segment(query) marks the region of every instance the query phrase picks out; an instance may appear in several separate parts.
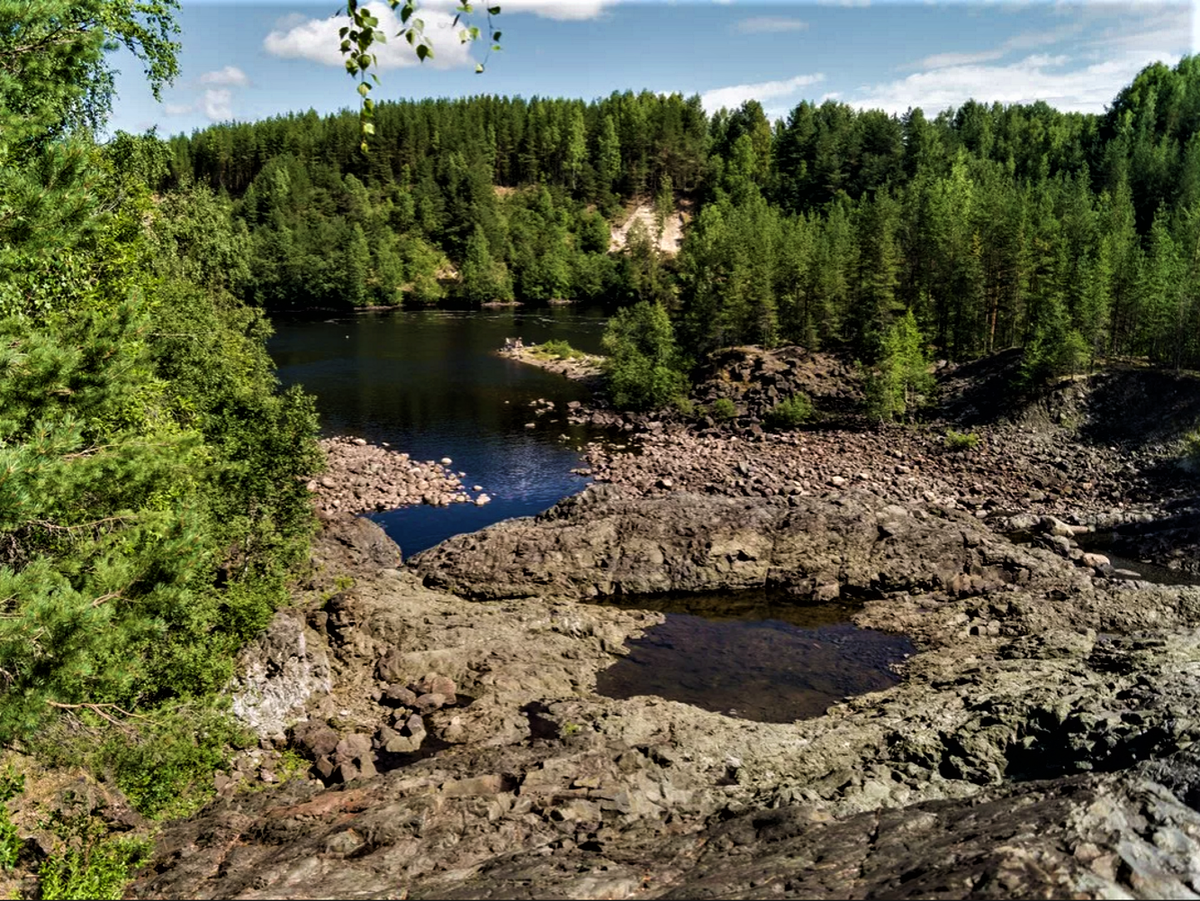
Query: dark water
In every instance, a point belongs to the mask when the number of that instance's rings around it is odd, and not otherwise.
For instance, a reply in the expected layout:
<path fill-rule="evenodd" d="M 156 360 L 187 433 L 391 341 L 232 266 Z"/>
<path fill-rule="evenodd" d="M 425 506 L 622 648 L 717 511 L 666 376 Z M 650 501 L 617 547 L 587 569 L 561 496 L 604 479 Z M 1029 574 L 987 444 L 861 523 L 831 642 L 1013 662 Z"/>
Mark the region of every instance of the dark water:
<path fill-rule="evenodd" d="M 1076 537 L 1076 543 L 1083 551 L 1099 553 L 1109 558 L 1109 562 L 1114 569 L 1135 573 L 1140 580 L 1154 584 L 1179 586 L 1200 585 L 1200 577 L 1186 572 L 1124 556 L 1113 550 L 1114 544 L 1120 540 L 1120 536 L 1112 532 L 1083 533 Z M 1028 545 L 1033 543 L 1036 537 L 1032 532 L 1020 531 L 1007 534 L 1009 539 L 1018 544 Z"/>
<path fill-rule="evenodd" d="M 1111 532 L 1080 535 L 1076 541 L 1082 549 L 1103 554 L 1108 557 L 1112 566 L 1116 569 L 1128 570 L 1137 573 L 1141 580 L 1155 584 L 1184 586 L 1191 585 L 1200 585 L 1200 578 L 1190 573 L 1124 556 L 1113 550 L 1114 544 L 1120 540 L 1119 536 Z"/>
<path fill-rule="evenodd" d="M 278 321 L 269 348 L 283 384 L 299 383 L 315 395 L 326 435 L 348 434 L 391 445 L 425 461 L 449 456 L 469 487 L 478 483 L 493 500 L 489 505 L 418 506 L 372 515 L 409 556 L 458 533 L 473 531 L 503 519 L 538 513 L 587 484 L 569 471 L 579 465 L 578 447 L 602 434 L 597 430 L 564 423 L 566 402 L 589 399 L 585 388 L 564 378 L 494 354 L 507 337 L 521 337 L 528 343 L 560 338 L 585 351 L 598 352 L 605 321 L 603 311 L 556 307 L 528 312 L 519 309 L 482 312 L 407 311 L 356 316 L 329 321 Z M 536 417 L 529 403 L 539 397 L 555 402 L 555 412 Z"/>
<path fill-rule="evenodd" d="M 907 638 L 856 627 L 848 621 L 853 609 L 842 605 L 797 606 L 779 604 L 761 594 L 748 592 L 731 595 L 698 595 L 657 604 L 637 602 L 641 610 L 651 606 L 667 611 L 666 621 L 627 643 L 631 653 L 598 675 L 597 692 L 612 698 L 654 695 L 737 717 L 768 722 L 786 722 L 818 716 L 846 697 L 887 688 L 900 681 L 892 666 L 916 652 Z"/>

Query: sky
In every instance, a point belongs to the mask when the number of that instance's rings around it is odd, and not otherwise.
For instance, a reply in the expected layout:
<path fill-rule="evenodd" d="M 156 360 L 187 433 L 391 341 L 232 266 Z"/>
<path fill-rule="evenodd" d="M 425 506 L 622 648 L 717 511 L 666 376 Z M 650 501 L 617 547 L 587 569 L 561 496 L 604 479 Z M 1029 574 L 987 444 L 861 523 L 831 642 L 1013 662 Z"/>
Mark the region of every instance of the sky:
<path fill-rule="evenodd" d="M 481 94 L 594 98 L 625 90 L 699 94 L 709 112 L 757 98 L 771 118 L 784 118 L 799 102 L 833 100 L 899 114 L 918 106 L 930 115 L 971 98 L 985 102 L 1026 103 L 1041 99 L 1063 111 L 1101 112 L 1142 67 L 1157 60 L 1171 65 L 1200 48 L 1200 2 L 1058 2 L 1022 0 L 899 3 L 888 0 L 827 0 L 759 2 L 732 0 L 500 0 L 501 52 L 491 52 L 482 75 L 473 70 L 488 52 L 484 43 L 462 45 L 451 27 L 453 0 L 422 0 L 422 14 L 435 57 L 420 65 L 404 41 L 394 40 L 379 49 L 381 85 L 371 94 L 377 101 Z M 118 94 L 108 130 L 139 132 L 156 126 L 161 136 L 190 131 L 224 120 L 250 121 L 312 108 L 322 114 L 358 106 L 358 96 L 337 49 L 338 2 L 180 0 L 181 75 L 157 103 L 146 86 L 139 61 L 122 51 L 116 57 Z M 397 29 L 395 15 L 381 2 L 376 12 L 390 36 Z"/>

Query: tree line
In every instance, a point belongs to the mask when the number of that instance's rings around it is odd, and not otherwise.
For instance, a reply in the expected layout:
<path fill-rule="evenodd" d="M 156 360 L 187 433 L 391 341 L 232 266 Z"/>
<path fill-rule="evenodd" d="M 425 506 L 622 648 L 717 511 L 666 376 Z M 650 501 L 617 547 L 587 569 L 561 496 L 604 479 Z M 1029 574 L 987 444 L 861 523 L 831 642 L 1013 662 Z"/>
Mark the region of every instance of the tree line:
<path fill-rule="evenodd" d="M 354 111 L 321 117 L 312 112 L 213 127 L 166 141 L 160 190 L 212 189 L 229 212 L 249 273 L 234 289 L 245 299 L 268 308 L 433 302 L 447 298 L 538 302 L 557 297 L 661 304 L 670 312 L 681 352 L 693 361 L 722 344 L 792 342 L 874 358 L 892 321 L 911 310 L 928 349 L 956 361 L 1014 346 L 1026 347 L 1031 369 L 1050 371 L 1087 365 L 1097 357 L 1136 355 L 1179 367 L 1200 360 L 1200 256 L 1200 91 L 1195 57 L 1170 68 L 1159 63 L 1145 68 L 1101 116 L 1059 112 L 1046 105 L 967 104 L 929 117 L 917 108 L 899 117 L 836 102 L 800 103 L 785 119 L 771 123 L 755 100 L 707 117 L 697 97 L 625 92 L 594 101 L 482 97 L 377 104 L 371 151 L 363 153 Z M 679 197 L 690 201 L 694 214 L 678 257 L 657 253 L 652 229 L 637 233 L 621 253 L 609 253 L 609 230 L 639 199 L 667 212 Z"/>

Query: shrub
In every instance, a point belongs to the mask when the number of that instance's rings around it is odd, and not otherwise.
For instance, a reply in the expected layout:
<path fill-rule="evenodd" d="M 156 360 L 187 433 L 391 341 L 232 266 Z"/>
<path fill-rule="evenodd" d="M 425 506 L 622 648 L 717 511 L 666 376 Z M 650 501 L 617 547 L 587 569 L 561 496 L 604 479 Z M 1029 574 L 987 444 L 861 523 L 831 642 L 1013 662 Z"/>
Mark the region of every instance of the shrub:
<path fill-rule="evenodd" d="M 674 404 L 675 408 L 680 414 L 689 419 L 697 417 L 697 407 L 691 399 L 685 396 L 680 396 L 675 399 Z"/>
<path fill-rule="evenodd" d="M 57 810 L 41 825 L 54 835 L 56 846 L 42 863 L 39 873 L 40 880 L 39 895 L 43 901 L 55 901 L 69 899 L 120 899 L 133 871 L 147 859 L 153 844 L 144 838 L 109 837 L 107 824 L 90 809 L 79 809 L 70 813 Z"/>
<path fill-rule="evenodd" d="M 12 821 L 7 803 L 24 789 L 24 778 L 14 773 L 10 766 L 0 773 L 0 870 L 12 869 L 16 865 L 19 855 L 21 843 L 16 826 Z"/>
<path fill-rule="evenodd" d="M 767 414 L 765 418 L 766 423 L 773 428 L 782 429 L 793 429 L 811 420 L 814 414 L 814 409 L 810 400 L 804 393 L 798 393 L 775 405 Z"/>
<path fill-rule="evenodd" d="M 176 711 L 156 713 L 153 723 L 145 726 L 136 737 L 114 733 L 99 748 L 95 769 L 112 773 L 116 783 L 134 807 L 145 816 L 153 818 L 186 816 L 208 800 L 212 793 L 212 773 L 228 762 L 232 748 L 249 744 L 249 736 L 223 711 L 184 708 Z"/>
<path fill-rule="evenodd" d="M 948 429 L 945 436 L 945 444 L 947 449 L 951 451 L 964 451 L 972 449 L 978 445 L 980 438 L 978 434 L 973 432 L 969 433 L 961 433 L 952 429 Z"/>
<path fill-rule="evenodd" d="M 538 356 L 551 357 L 563 360 L 570 359 L 580 359 L 586 356 L 584 352 L 572 347 L 566 340 L 557 339 L 544 342 L 535 352 Z"/>
<path fill-rule="evenodd" d="M 1194 472 L 1200 470 L 1200 426 L 1185 435 L 1183 440 L 1182 459 L 1183 465 L 1190 471 Z"/>
<path fill-rule="evenodd" d="M 660 304 L 643 301 L 620 311 L 611 319 L 603 337 L 603 343 L 608 356 L 605 366 L 608 379 L 608 391 L 613 404 L 619 408 L 643 411 L 661 408 L 687 392 L 688 382 L 676 347 L 673 328 L 666 310 Z"/>
<path fill-rule="evenodd" d="M 737 410 L 732 400 L 725 398 L 719 398 L 712 404 L 711 413 L 714 419 L 719 422 L 726 422 L 731 420 L 737 416 Z"/>

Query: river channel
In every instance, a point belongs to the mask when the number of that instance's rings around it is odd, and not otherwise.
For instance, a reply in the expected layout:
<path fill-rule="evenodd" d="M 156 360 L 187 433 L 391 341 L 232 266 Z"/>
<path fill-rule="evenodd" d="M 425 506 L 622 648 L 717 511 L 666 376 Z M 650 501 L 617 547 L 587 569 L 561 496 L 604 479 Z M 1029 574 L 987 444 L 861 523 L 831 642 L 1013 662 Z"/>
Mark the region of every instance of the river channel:
<path fill-rule="evenodd" d="M 587 484 L 569 471 L 580 465 L 579 448 L 589 440 L 606 437 L 599 430 L 565 423 L 566 403 L 590 398 L 585 388 L 562 377 L 495 354 L 507 337 L 521 337 L 528 343 L 562 338 L 581 350 L 598 353 L 606 320 L 602 310 L 562 306 L 525 312 L 521 308 L 478 312 L 428 310 L 362 314 L 327 320 L 279 320 L 268 347 L 284 385 L 300 384 L 315 395 L 324 434 L 362 437 L 373 443 L 385 442 L 422 460 L 449 458 L 468 486 L 479 485 L 493 500 L 485 506 L 458 504 L 447 507 L 416 506 L 371 515 L 409 557 L 455 534 L 473 531 L 504 519 L 538 513 Z M 555 402 L 553 413 L 536 417 L 530 404 L 539 398 Z"/>
<path fill-rule="evenodd" d="M 501 520 L 539 513 L 587 484 L 570 470 L 580 465 L 579 449 L 590 440 L 623 440 L 601 430 L 565 423 L 566 404 L 590 399 L 584 386 L 495 353 L 509 336 L 529 343 L 562 338 L 581 350 L 598 353 L 606 321 L 602 311 L 560 307 L 533 311 L 509 310 L 490 312 L 405 311 L 322 320 L 278 321 L 269 349 L 284 385 L 299 384 L 315 395 L 325 435 L 349 435 L 387 444 L 426 461 L 450 457 L 468 486 L 479 485 L 493 500 L 488 505 L 412 506 L 371 515 L 409 557 L 458 533 L 478 530 Z M 640 602 L 665 612 L 667 620 L 630 645 L 628 655 L 599 677 L 598 692 L 615 698 L 651 693 L 738 717 L 780 722 L 818 715 L 841 697 L 884 688 L 897 682 L 895 666 L 915 650 L 905 638 L 854 628 L 849 622 L 853 609 L 841 607 L 795 608 L 750 592 L 727 596 Z M 554 412 L 536 416 L 533 401 L 553 401 Z"/>

